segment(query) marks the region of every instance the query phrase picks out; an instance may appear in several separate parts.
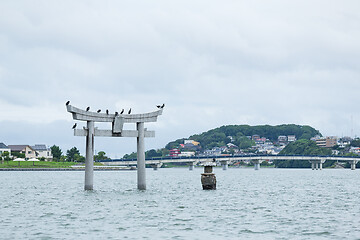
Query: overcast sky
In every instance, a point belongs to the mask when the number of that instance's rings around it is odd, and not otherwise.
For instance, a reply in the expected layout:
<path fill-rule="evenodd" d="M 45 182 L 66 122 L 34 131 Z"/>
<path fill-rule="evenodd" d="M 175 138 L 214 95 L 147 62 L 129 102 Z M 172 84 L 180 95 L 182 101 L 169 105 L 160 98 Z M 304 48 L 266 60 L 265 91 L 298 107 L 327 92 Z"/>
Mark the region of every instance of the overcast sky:
<path fill-rule="evenodd" d="M 85 153 L 85 138 L 73 136 L 72 126 L 74 122 L 64 106 L 67 99 L 78 108 L 108 109 L 112 112 L 132 108 L 134 113 L 155 111 L 157 104 L 167 104 L 157 123 L 146 124 L 147 129 L 156 131 L 156 138 L 146 139 L 146 149 L 163 148 L 167 142 L 228 124 L 272 125 L 293 123 L 312 126 L 325 135 L 350 136 L 360 136 L 360 116 L 359 109 L 360 83 L 360 1 L 303 0 L 223 1 L 84 1 L 17 1 L 5 0 L 0 2 L 0 81 L 1 85 L 0 104 L 0 142 L 7 144 L 33 144 L 59 145 L 63 151 L 75 146 Z M 95 151 L 104 150 L 110 157 L 119 157 L 136 150 L 136 139 L 95 138 Z M 111 127 L 99 125 L 103 129 Z M 81 128 L 85 123 L 78 122 Z M 129 124 L 128 129 L 136 127 Z"/>

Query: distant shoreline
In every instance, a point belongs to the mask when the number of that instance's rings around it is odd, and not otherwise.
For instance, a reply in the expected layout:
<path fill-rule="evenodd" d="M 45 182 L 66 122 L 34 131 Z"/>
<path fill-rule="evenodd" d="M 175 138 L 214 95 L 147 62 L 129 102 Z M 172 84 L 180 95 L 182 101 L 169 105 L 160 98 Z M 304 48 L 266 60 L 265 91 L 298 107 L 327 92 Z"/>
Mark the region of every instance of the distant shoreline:
<path fill-rule="evenodd" d="M 85 171 L 85 168 L 0 168 L 0 171 Z M 136 169 L 126 168 L 98 168 L 94 168 L 94 171 L 119 171 L 130 170 L 134 170 Z"/>

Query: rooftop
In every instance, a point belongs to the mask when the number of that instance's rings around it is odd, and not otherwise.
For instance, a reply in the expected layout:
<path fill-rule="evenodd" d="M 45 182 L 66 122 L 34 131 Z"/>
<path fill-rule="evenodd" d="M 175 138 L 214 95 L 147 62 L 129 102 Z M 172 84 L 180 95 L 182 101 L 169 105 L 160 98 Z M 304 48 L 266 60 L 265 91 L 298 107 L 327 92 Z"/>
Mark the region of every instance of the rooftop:
<path fill-rule="evenodd" d="M 8 148 L 8 146 L 7 146 L 3 143 L 1 141 L 0 146 L 0 148 Z"/>
<path fill-rule="evenodd" d="M 10 148 L 12 152 L 13 151 L 18 152 L 23 151 L 27 146 L 31 147 L 28 145 L 8 145 L 8 148 Z"/>
<path fill-rule="evenodd" d="M 32 149 L 36 151 L 47 151 L 47 148 L 45 144 L 35 144 L 35 146 L 31 146 Z"/>

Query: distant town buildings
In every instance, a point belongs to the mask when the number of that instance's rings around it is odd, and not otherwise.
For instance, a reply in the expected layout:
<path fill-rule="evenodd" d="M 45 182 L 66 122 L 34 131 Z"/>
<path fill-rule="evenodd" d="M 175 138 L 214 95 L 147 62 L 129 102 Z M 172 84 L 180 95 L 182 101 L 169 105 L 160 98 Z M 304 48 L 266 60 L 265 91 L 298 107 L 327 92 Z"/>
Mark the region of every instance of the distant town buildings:
<path fill-rule="evenodd" d="M 185 140 L 178 148 L 171 149 L 169 155 L 171 157 L 188 157 L 196 155 L 201 156 L 218 156 L 235 155 L 258 154 L 278 155 L 289 143 L 297 141 L 296 135 L 281 135 L 277 137 L 277 141 L 272 141 L 262 136 L 256 134 L 251 136 L 245 136 L 251 141 L 253 145 L 244 149 L 240 149 L 240 146 L 236 145 L 234 137 L 228 136 L 226 137 L 231 141 L 226 144 L 208 149 L 201 149 L 201 146 L 199 142 L 189 139 Z M 337 145 L 337 148 L 331 150 L 333 155 L 352 153 L 360 155 L 360 148 L 350 147 L 350 145 L 353 139 L 349 137 L 338 138 L 333 136 L 322 137 L 320 136 L 316 136 L 310 140 L 315 141 L 318 146 L 326 148 L 332 148 Z"/>
<path fill-rule="evenodd" d="M 352 138 L 350 137 L 341 137 L 343 138 L 339 138 L 337 144 L 339 147 L 340 148 L 344 148 L 350 145 L 352 140 Z"/>
<path fill-rule="evenodd" d="M 198 151 L 200 148 L 200 143 L 196 141 L 192 140 L 184 140 L 184 144 L 180 144 L 181 148 L 182 148 L 189 151 Z"/>
<path fill-rule="evenodd" d="M 25 159 L 35 158 L 36 157 L 36 153 L 34 149 L 30 148 L 32 147 L 28 145 L 8 145 L 8 146 L 11 150 L 12 153 L 18 152 L 16 153 L 21 153 L 25 154 Z"/>
<path fill-rule="evenodd" d="M 211 149 L 207 149 L 204 151 L 204 155 L 207 156 L 220 156 L 222 153 L 222 149 L 218 147 L 215 147 Z"/>
<path fill-rule="evenodd" d="M 255 141 L 259 139 L 261 137 L 258 135 L 254 135 L 250 138 Z"/>
<path fill-rule="evenodd" d="M 180 150 L 176 148 L 172 149 L 171 148 L 169 155 L 171 157 L 178 157 L 179 153 L 180 155 Z"/>
<path fill-rule="evenodd" d="M 50 149 L 45 146 L 47 145 L 41 144 L 36 144 L 35 146 L 25 145 L 5 145 L 4 143 L 0 143 L 0 154 L 2 154 L 5 152 L 9 152 L 10 157 L 11 155 L 12 157 L 14 153 L 20 153 L 25 155 L 25 159 L 36 158 L 43 158 L 46 160 L 51 161 L 53 158 L 52 154 Z"/>
<path fill-rule="evenodd" d="M 358 154 L 359 156 L 360 152 L 360 148 L 358 147 L 351 147 L 349 150 L 350 153 Z"/>
<path fill-rule="evenodd" d="M 333 136 L 329 136 L 331 137 L 316 138 L 315 141 L 318 146 L 321 147 L 329 148 L 334 147 L 337 143 L 337 138 Z"/>

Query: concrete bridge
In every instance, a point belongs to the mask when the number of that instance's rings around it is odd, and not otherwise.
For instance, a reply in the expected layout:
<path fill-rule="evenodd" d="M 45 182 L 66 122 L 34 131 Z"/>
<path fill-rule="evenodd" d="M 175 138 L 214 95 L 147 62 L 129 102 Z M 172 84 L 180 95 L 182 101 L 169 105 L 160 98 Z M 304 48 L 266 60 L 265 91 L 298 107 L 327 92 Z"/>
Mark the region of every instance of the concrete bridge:
<path fill-rule="evenodd" d="M 351 170 L 355 170 L 357 162 L 360 161 L 360 157 L 328 156 L 314 156 L 284 155 L 235 155 L 233 156 L 203 156 L 181 157 L 148 158 L 145 161 L 147 165 L 151 165 L 156 171 L 160 167 L 165 163 L 188 163 L 190 170 L 193 170 L 194 165 L 200 164 L 204 162 L 208 162 L 213 161 L 219 162 L 222 166 L 223 170 L 227 169 L 229 164 L 233 164 L 237 162 L 246 161 L 250 161 L 254 163 L 255 170 L 260 170 L 260 163 L 263 161 L 285 160 L 310 161 L 312 170 L 322 170 L 323 163 L 327 160 L 332 160 L 336 161 L 349 162 L 351 166 Z M 138 164 L 136 159 L 113 159 L 111 160 L 105 160 L 99 161 L 106 165 L 134 166 Z"/>

